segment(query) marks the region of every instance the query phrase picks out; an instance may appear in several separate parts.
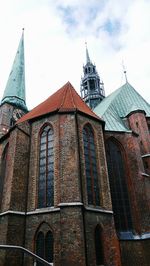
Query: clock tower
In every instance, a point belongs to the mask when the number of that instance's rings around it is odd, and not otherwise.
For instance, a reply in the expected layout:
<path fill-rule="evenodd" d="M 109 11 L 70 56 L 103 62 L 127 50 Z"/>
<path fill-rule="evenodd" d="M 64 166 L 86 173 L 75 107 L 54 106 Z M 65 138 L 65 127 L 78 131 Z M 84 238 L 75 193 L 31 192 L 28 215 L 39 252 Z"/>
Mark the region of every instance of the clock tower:
<path fill-rule="evenodd" d="M 23 114 L 27 113 L 27 109 L 25 97 L 25 76 L 24 55 L 24 30 L 23 30 L 20 42 L 12 67 L 6 86 L 0 106 L 0 137 L 7 133 L 8 131 Z"/>

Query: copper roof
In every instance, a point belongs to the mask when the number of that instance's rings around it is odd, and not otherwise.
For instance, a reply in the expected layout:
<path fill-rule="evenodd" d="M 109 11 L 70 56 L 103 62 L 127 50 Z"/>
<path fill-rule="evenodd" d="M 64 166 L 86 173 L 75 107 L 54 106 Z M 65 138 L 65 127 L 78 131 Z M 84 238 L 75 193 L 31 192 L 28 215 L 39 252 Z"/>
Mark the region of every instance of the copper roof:
<path fill-rule="evenodd" d="M 90 116 L 99 120 L 101 120 L 85 103 L 78 94 L 73 87 L 69 81 L 65 85 L 53 94 L 47 99 L 17 121 L 17 124 L 25 121 L 30 120 L 49 113 L 56 112 L 68 112 L 79 111 Z"/>
<path fill-rule="evenodd" d="M 124 118 L 125 118 L 130 114 L 135 111 L 139 110 L 141 111 L 145 111 L 146 115 L 146 117 L 150 117 L 150 106 L 142 97 L 129 83 L 130 82 L 126 82 L 125 84 L 105 98 L 102 102 L 98 104 L 94 110 L 95 113 L 100 116 L 104 119 L 106 123 L 105 126 L 105 130 L 108 131 L 113 131 L 130 132 L 130 129 L 125 122 Z"/>
<path fill-rule="evenodd" d="M 24 56 L 24 33 L 23 31 L 21 38 L 17 52 L 13 63 L 12 67 L 7 83 L 4 93 L 1 103 L 1 104 L 8 103 L 9 103 L 22 109 L 27 110 L 26 104 L 25 89 L 25 75 Z"/>

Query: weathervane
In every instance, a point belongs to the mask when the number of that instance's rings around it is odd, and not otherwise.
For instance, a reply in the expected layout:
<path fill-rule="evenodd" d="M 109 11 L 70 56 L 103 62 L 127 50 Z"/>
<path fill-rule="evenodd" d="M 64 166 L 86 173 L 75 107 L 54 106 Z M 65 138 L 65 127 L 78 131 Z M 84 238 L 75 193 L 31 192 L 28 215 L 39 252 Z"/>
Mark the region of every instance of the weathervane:
<path fill-rule="evenodd" d="M 127 81 L 127 73 L 124 63 L 123 59 L 122 62 L 123 71 L 125 76 L 126 83 Z"/>

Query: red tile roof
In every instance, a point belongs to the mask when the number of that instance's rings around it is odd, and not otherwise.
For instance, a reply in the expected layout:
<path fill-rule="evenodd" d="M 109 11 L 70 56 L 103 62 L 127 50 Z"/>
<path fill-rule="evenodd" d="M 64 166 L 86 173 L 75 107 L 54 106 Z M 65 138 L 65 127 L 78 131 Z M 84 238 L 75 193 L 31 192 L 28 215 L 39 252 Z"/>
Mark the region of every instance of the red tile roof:
<path fill-rule="evenodd" d="M 57 91 L 46 100 L 33 109 L 28 113 L 18 120 L 17 123 L 18 124 L 25 121 L 30 120 L 49 113 L 54 112 L 62 112 L 79 111 L 86 114 L 99 120 L 101 120 L 85 103 L 78 94 L 73 87 L 70 82 L 67 82 L 64 86 Z"/>

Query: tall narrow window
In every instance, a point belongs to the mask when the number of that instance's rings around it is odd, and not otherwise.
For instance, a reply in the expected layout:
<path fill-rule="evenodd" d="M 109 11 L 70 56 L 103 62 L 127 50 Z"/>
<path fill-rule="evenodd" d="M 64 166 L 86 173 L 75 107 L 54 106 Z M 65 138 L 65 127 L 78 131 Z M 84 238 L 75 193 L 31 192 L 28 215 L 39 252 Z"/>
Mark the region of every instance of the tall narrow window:
<path fill-rule="evenodd" d="M 36 243 L 36 253 L 39 257 L 44 258 L 44 234 L 41 232 L 39 232 L 37 236 Z M 43 264 L 41 262 L 37 262 L 36 266 L 37 265 L 38 266 L 42 266 Z"/>
<path fill-rule="evenodd" d="M 83 136 L 84 150 L 85 166 L 86 178 L 87 190 L 88 200 L 88 204 L 90 204 L 98 206 L 100 205 L 99 191 L 98 180 L 97 166 L 96 157 L 95 145 L 94 140 L 94 136 L 93 131 L 90 125 L 86 125 L 83 130 Z"/>
<path fill-rule="evenodd" d="M 132 229 L 132 222 L 128 192 L 126 180 L 127 179 L 126 175 L 125 166 L 124 160 L 121 148 L 120 147 L 116 142 L 112 140 L 108 140 L 106 146 L 106 150 L 108 169 L 109 176 L 110 186 L 112 201 L 113 208 L 115 221 L 116 229 L 121 232 L 127 231 L 131 231 Z"/>
<path fill-rule="evenodd" d="M 8 151 L 8 144 L 7 144 L 4 149 L 1 160 L 1 164 L 0 179 L 0 210 L 1 208 L 3 193 L 4 181 L 6 173 L 6 166 L 8 159 L 7 161 Z"/>
<path fill-rule="evenodd" d="M 53 262 L 53 235 L 51 231 L 48 231 L 45 237 L 45 259 L 49 262 Z"/>
<path fill-rule="evenodd" d="M 104 257 L 103 246 L 102 231 L 101 227 L 98 225 L 97 224 L 95 231 L 95 247 L 96 261 L 96 265 L 104 265 Z"/>
<path fill-rule="evenodd" d="M 51 231 L 46 232 L 46 233 L 41 231 L 39 232 L 38 233 L 36 239 L 36 254 L 40 257 L 46 260 L 47 261 L 52 263 L 53 261 L 53 235 Z M 37 262 L 36 266 L 42 266 L 43 264 L 41 262 Z"/>
<path fill-rule="evenodd" d="M 40 208 L 45 207 L 49 207 L 54 205 L 54 153 L 53 149 L 54 141 L 54 135 L 53 130 L 51 126 L 47 125 L 42 131 L 40 137 L 40 153 L 39 170 L 39 174 L 38 193 L 38 207 Z"/>

